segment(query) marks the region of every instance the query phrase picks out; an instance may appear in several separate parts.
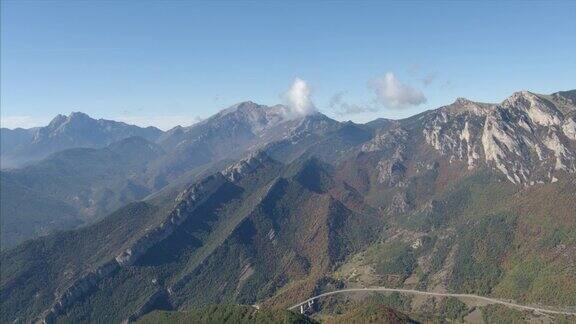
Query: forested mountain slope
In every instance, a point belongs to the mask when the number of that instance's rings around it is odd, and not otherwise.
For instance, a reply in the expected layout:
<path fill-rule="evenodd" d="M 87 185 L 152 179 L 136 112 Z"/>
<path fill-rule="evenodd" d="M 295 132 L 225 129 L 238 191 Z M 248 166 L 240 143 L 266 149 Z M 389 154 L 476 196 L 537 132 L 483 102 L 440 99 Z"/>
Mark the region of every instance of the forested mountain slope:
<path fill-rule="evenodd" d="M 381 286 L 467 293 L 513 299 L 522 303 L 562 307 L 573 306 L 576 300 L 576 213 L 575 139 L 573 129 L 576 108 L 572 91 L 547 96 L 518 92 L 500 104 L 482 104 L 460 99 L 453 104 L 399 121 L 380 121 L 364 125 L 334 122 L 319 114 L 270 126 L 289 129 L 288 135 L 251 145 L 239 158 L 214 172 L 201 175 L 183 190 L 168 191 L 123 207 L 94 225 L 33 240 L 1 253 L 2 321 L 41 319 L 60 322 L 134 320 L 155 309 L 183 310 L 217 304 L 257 304 L 265 309 L 285 308 L 316 294 L 342 287 Z M 348 316 L 367 314 L 375 309 L 354 311 Z"/>

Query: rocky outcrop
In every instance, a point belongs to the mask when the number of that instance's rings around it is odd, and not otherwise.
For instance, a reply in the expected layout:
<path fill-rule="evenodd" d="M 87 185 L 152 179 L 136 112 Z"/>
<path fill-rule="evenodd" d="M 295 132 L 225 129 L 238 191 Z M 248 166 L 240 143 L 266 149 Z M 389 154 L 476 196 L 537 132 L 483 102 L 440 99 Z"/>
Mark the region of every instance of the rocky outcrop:
<path fill-rule="evenodd" d="M 377 166 L 378 176 L 378 183 L 385 184 L 390 187 L 399 186 L 403 186 L 405 185 L 404 181 L 407 168 L 405 164 L 405 158 L 402 153 L 402 148 L 397 148 L 394 152 L 393 156 L 388 159 L 384 159 L 379 162 Z"/>
<path fill-rule="evenodd" d="M 77 300 L 85 296 L 95 289 L 99 281 L 108 276 L 120 268 L 119 264 L 114 259 L 104 264 L 92 271 L 88 272 L 78 279 L 63 292 L 57 296 L 52 306 L 41 314 L 41 316 L 35 321 L 42 323 L 53 323 L 58 316 L 64 313 L 66 309 L 72 305 Z"/>
<path fill-rule="evenodd" d="M 234 183 L 239 181 L 243 178 L 249 174 L 256 172 L 259 168 L 263 167 L 269 163 L 275 163 L 263 150 L 259 150 L 256 152 L 252 153 L 246 158 L 234 163 L 221 172 L 224 177 L 230 181 Z"/>
<path fill-rule="evenodd" d="M 217 173 L 197 183 L 180 194 L 176 200 L 176 206 L 168 216 L 166 220 L 162 222 L 159 226 L 151 230 L 138 239 L 138 240 L 114 259 L 122 266 L 131 265 L 139 258 L 148 251 L 148 249 L 166 238 L 173 233 L 177 226 L 183 223 L 192 210 L 201 204 L 217 190 L 227 179 L 222 174 Z"/>
<path fill-rule="evenodd" d="M 373 139 L 363 145 L 361 149 L 363 152 L 380 154 L 380 161 L 376 164 L 376 169 L 378 173 L 378 182 L 390 187 L 399 186 L 404 186 L 404 180 L 406 175 L 407 167 L 406 163 L 407 157 L 407 149 L 408 133 L 404 128 L 397 126 L 376 135 Z"/>
<path fill-rule="evenodd" d="M 392 197 L 392 201 L 391 202 L 386 209 L 386 213 L 389 215 L 400 215 L 412 210 L 412 209 L 411 205 L 407 201 L 405 193 L 397 193 Z"/>
<path fill-rule="evenodd" d="M 394 125 L 375 135 L 373 139 L 362 145 L 361 150 L 364 152 L 370 152 L 385 151 L 395 149 L 399 143 L 403 143 L 407 140 L 408 134 L 406 130 L 399 126 L 398 122 L 394 122 Z"/>
<path fill-rule="evenodd" d="M 453 104 L 429 113 L 423 127 L 423 134 L 425 141 L 442 155 L 447 156 L 450 162 L 465 161 L 470 169 L 484 165 L 491 167 L 501 173 L 511 182 L 528 185 L 540 182 L 552 181 L 559 171 L 572 172 L 576 171 L 575 149 L 576 145 L 576 122 L 571 114 L 576 110 L 569 100 L 563 100 L 561 108 L 543 96 L 524 91 L 515 93 L 500 104 L 493 105 L 476 103 L 460 98 Z"/>

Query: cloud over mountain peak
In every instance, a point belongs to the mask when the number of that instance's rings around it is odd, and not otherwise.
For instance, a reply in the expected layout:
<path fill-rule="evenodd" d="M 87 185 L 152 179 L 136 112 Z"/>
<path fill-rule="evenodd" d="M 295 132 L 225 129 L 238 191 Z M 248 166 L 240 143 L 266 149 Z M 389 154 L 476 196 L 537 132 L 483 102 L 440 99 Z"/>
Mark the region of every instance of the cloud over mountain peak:
<path fill-rule="evenodd" d="M 311 98 L 311 90 L 307 82 L 302 79 L 297 77 L 293 82 L 291 86 L 283 95 L 285 101 L 286 101 L 288 109 L 287 114 L 290 117 L 300 117 L 308 115 L 317 111 L 317 110 Z"/>

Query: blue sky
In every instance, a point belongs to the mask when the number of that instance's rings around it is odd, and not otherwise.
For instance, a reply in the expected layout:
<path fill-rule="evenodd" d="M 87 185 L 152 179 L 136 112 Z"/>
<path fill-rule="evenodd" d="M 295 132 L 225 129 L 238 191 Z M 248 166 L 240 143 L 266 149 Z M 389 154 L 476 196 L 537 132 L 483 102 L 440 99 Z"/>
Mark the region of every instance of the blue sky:
<path fill-rule="evenodd" d="M 179 124 L 187 125 L 240 101 L 251 100 L 265 105 L 286 102 L 284 94 L 297 78 L 303 79 L 316 109 L 338 119 L 362 122 L 379 117 L 402 118 L 452 102 L 457 96 L 487 102 L 499 102 L 518 89 L 546 93 L 576 88 L 576 2 L 532 1 L 443 2 L 299 1 L 269 1 L 243 2 L 126 1 L 112 2 L 66 1 L 1 1 L 1 118 L 4 127 L 45 125 L 55 114 L 81 110 L 94 117 L 118 119 L 143 125 L 154 124 L 167 128 Z"/>

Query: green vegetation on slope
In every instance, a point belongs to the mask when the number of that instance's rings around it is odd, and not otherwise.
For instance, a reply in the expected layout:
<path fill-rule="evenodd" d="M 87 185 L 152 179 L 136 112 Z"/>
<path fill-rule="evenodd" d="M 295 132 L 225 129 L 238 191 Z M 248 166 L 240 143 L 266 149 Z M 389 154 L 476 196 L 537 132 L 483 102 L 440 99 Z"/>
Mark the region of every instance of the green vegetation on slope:
<path fill-rule="evenodd" d="M 411 297 L 395 293 L 391 294 L 373 294 L 361 300 L 357 300 L 341 299 L 337 297 L 322 302 L 322 311 L 313 317 L 323 323 L 418 323 L 404 313 L 410 312 L 411 304 Z"/>
<path fill-rule="evenodd" d="M 500 214 L 498 215 L 490 215 L 477 221 L 473 221 L 461 227 L 458 239 L 459 246 L 455 258 L 455 262 L 452 275 L 450 279 L 449 286 L 452 290 L 464 293 L 476 293 L 480 295 L 488 295 L 501 278 L 503 274 L 503 270 L 501 265 L 501 261 L 507 251 L 511 248 L 510 244 L 513 240 L 513 236 L 515 223 L 515 218 L 507 215 Z"/>
<path fill-rule="evenodd" d="M 150 194 L 150 190 L 136 178 L 145 170 L 148 162 L 160 156 L 162 150 L 154 144 L 138 137 L 130 137 L 101 149 L 83 148 L 70 149 L 55 153 L 43 160 L 22 169 L 3 171 L 0 176 L 1 190 L 1 215 L 0 242 L 2 249 L 9 248 L 25 240 L 56 231 L 70 228 L 87 223 L 92 223 L 128 203 L 141 199 Z"/>
<path fill-rule="evenodd" d="M 369 249 L 368 253 L 366 257 L 368 262 L 375 262 L 375 269 L 377 274 L 383 276 L 388 283 L 397 285 L 402 282 L 411 275 L 416 265 L 416 258 L 413 249 L 406 243 L 398 241 L 393 241 L 393 242 L 375 245 L 373 248 Z"/>
<path fill-rule="evenodd" d="M 123 246 L 141 235 L 140 231 L 148 225 L 153 224 L 158 208 L 145 203 L 133 203 L 119 210 L 100 222 L 89 227 L 79 230 L 63 232 L 27 242 L 12 249 L 0 253 L 1 280 L 0 284 L 1 322 L 10 322 L 17 318 L 29 320 L 36 316 L 53 302 L 55 293 L 75 280 L 86 270 L 98 266 L 118 254 Z"/>
<path fill-rule="evenodd" d="M 444 298 L 440 304 L 440 315 L 441 317 L 462 322 L 464 317 L 468 314 L 468 307 L 462 302 L 456 298 L 448 297 L 449 298 Z"/>
<path fill-rule="evenodd" d="M 573 214 L 535 214 L 536 207 L 520 201 L 524 189 L 494 180 L 489 173 L 475 172 L 466 177 L 458 178 L 441 190 L 431 191 L 426 188 L 449 176 L 441 165 L 436 171 L 421 173 L 423 178 L 416 186 L 406 179 L 408 185 L 393 189 L 380 187 L 370 192 L 386 203 L 405 188 L 409 189 L 405 210 L 390 212 L 386 205 L 369 206 L 359 191 L 342 181 L 330 167 L 314 159 L 301 159 L 287 166 L 278 165 L 253 172 L 238 182 L 224 182 L 206 201 L 186 212 L 187 219 L 167 238 L 153 245 L 136 264 L 122 268 L 101 282 L 89 295 L 75 303 L 59 320 L 72 322 L 104 320 L 114 322 L 126 319 L 158 291 L 169 289 L 174 292 L 161 301 L 168 308 L 179 309 L 221 303 L 263 304 L 283 307 L 297 300 L 302 300 L 324 289 L 321 284 L 339 265 L 357 252 L 366 251 L 366 259 L 389 284 L 423 287 L 447 283 L 451 291 L 551 301 L 566 304 L 574 300 L 574 289 L 568 253 L 573 246 Z M 89 267 L 113 255 L 142 229 L 153 226 L 155 220 L 168 214 L 142 210 L 118 223 L 124 236 L 121 240 L 110 226 L 94 227 L 53 236 L 2 255 L 4 263 L 25 258 L 34 270 L 27 274 L 23 266 L 9 274 L 10 279 L 2 282 L 3 306 L 26 309 L 7 313 L 3 319 L 26 318 L 45 308 L 69 275 L 72 280 L 83 267 L 74 258 L 88 258 Z M 448 302 L 435 308 L 450 318 L 460 318 L 465 310 L 458 303 Z M 398 297 L 382 303 L 403 311 L 409 302 Z M 55 252 L 34 253 L 38 242 L 52 242 L 51 249 L 64 248 Z M 35 300 L 34 293 L 51 278 L 56 278 Z M 570 198 L 556 193 L 555 198 L 558 205 Z M 68 272 L 66 266 L 71 259 L 74 271 Z M 40 269 L 47 269 L 47 274 L 35 276 Z M 533 196 L 550 196 L 545 191 Z M 174 202 L 172 197 L 164 205 L 169 206 Z M 144 203 L 154 211 L 159 207 Z M 21 292 L 14 290 L 16 286 L 24 287 Z M 517 206 L 531 206 L 527 211 Z M 570 193 L 570 187 L 561 190 Z"/>
<path fill-rule="evenodd" d="M 528 323 L 521 311 L 511 309 L 501 305 L 488 305 L 481 308 L 484 322 L 489 323 L 504 323 L 519 324 Z"/>
<path fill-rule="evenodd" d="M 22 185 L 5 176 L 4 171 L 0 175 L 0 229 L 0 249 L 4 250 L 15 245 L 15 244 L 40 235 L 46 235 L 58 230 L 63 230 L 73 228 L 83 223 L 76 209 L 67 203 L 52 197 L 44 192 L 35 190 Z"/>
<path fill-rule="evenodd" d="M 303 315 L 298 314 L 286 310 L 276 309 L 266 309 L 258 310 L 252 306 L 232 305 L 214 305 L 199 309 L 194 309 L 183 312 L 156 311 L 145 316 L 136 323 L 146 324 L 207 323 L 217 324 L 222 323 L 241 324 L 264 323 L 295 324 L 316 323 L 315 321 Z"/>

